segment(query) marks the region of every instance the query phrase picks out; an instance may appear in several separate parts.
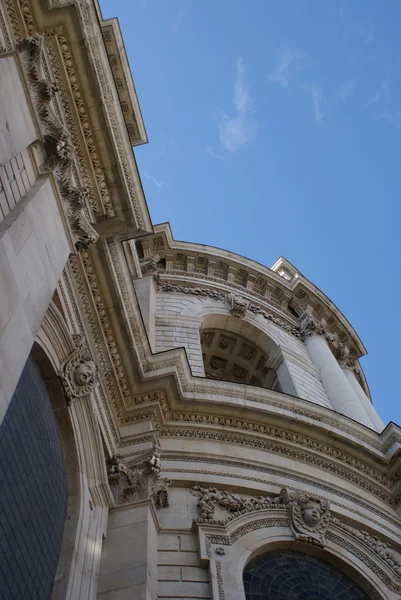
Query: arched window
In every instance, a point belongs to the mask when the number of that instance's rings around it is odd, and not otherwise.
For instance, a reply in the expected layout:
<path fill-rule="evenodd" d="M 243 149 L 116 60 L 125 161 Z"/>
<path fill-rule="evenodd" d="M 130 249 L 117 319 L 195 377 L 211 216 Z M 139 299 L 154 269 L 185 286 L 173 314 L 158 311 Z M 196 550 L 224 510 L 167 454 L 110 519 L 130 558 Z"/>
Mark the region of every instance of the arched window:
<path fill-rule="evenodd" d="M 0 577 L 4 598 L 35 598 L 46 600 L 51 597 L 61 546 L 67 507 L 67 479 L 62 445 L 58 425 L 48 390 L 37 365 L 30 357 L 25 366 L 10 404 L 0 428 L 0 505 L 1 533 L 0 548 L 1 552 Z"/>
<path fill-rule="evenodd" d="M 253 385 L 278 391 L 282 391 L 275 370 L 271 367 L 269 350 L 261 348 L 255 341 L 239 333 L 225 329 L 211 328 L 203 328 L 201 338 L 202 352 L 206 377 Z"/>
<path fill-rule="evenodd" d="M 246 600 L 369 600 L 368 596 L 358 586 L 339 570 L 323 560 L 307 555 L 290 551 L 277 551 L 259 555 L 248 563 L 244 571 L 243 577 Z"/>

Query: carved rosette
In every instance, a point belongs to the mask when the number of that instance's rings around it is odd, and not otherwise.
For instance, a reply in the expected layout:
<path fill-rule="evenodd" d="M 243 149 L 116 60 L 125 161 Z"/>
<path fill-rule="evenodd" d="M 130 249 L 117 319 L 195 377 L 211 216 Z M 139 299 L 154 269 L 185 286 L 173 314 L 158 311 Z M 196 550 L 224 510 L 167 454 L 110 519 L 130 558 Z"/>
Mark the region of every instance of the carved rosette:
<path fill-rule="evenodd" d="M 248 302 L 244 300 L 241 296 L 236 294 L 231 293 L 226 296 L 225 300 L 228 306 L 230 314 L 235 317 L 240 318 L 244 318 L 248 307 Z"/>
<path fill-rule="evenodd" d="M 290 526 L 296 540 L 301 540 L 306 542 L 324 546 L 325 542 L 325 535 L 330 522 L 330 502 L 301 492 L 290 492 L 286 487 L 281 492 L 281 496 L 283 503 L 288 505 L 290 518 Z"/>
<path fill-rule="evenodd" d="M 95 391 L 98 386 L 97 368 L 91 356 L 88 348 L 83 337 L 79 335 L 74 336 L 76 348 L 65 360 L 61 365 L 59 374 L 68 405 L 69 405 L 76 399 Z"/>
<path fill-rule="evenodd" d="M 80 251 L 86 249 L 98 239 L 98 235 L 85 216 L 84 211 L 86 196 L 86 191 L 75 183 L 72 172 L 73 156 L 74 150 L 69 132 L 57 116 L 53 106 L 53 96 L 56 90 L 44 79 L 42 66 L 43 54 L 43 37 L 36 34 L 17 43 L 17 49 L 25 75 L 32 101 L 37 113 L 43 137 L 47 158 L 44 167 L 54 175 L 63 204 L 65 213 L 76 249 Z"/>
<path fill-rule="evenodd" d="M 169 506 L 170 502 L 169 493 L 169 488 L 171 485 L 171 480 L 167 478 L 160 478 L 160 472 L 161 468 L 160 461 L 160 456 L 158 451 L 154 451 L 151 455 L 132 466 L 127 466 L 124 461 L 122 455 L 116 455 L 109 461 L 108 468 L 108 476 L 109 482 L 116 504 L 123 504 L 129 502 L 150 499 L 152 499 L 157 508 Z"/>

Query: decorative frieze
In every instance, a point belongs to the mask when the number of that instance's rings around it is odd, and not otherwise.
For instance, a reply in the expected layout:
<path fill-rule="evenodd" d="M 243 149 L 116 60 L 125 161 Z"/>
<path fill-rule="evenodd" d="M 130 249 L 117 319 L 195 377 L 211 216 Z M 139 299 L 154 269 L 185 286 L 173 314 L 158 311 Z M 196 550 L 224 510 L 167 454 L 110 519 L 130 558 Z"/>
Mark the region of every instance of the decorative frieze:
<path fill-rule="evenodd" d="M 160 456 L 158 451 L 154 451 L 151 455 L 132 466 L 127 466 L 121 455 L 115 455 L 110 461 L 108 467 L 108 476 L 109 482 L 116 504 L 123 504 L 128 502 L 148 499 L 152 499 L 157 508 L 169 506 L 170 502 L 169 495 L 169 489 L 171 482 L 169 479 L 160 477 L 161 464 L 160 463 Z"/>

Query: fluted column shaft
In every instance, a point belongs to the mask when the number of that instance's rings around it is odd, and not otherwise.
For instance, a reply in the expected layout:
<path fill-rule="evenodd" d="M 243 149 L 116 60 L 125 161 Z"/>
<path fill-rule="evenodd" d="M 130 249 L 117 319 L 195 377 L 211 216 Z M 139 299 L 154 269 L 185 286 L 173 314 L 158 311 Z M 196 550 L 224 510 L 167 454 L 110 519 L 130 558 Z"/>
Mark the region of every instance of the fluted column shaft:
<path fill-rule="evenodd" d="M 355 373 L 352 367 L 344 366 L 343 370 L 347 378 L 359 400 L 364 408 L 375 429 L 379 432 L 383 430 L 385 426 L 379 415 L 361 386 L 356 378 Z"/>
<path fill-rule="evenodd" d="M 322 382 L 330 402 L 334 410 L 370 428 L 375 428 L 364 407 L 355 392 L 350 382 L 331 351 L 329 346 L 323 335 L 310 335 L 305 338 L 305 343 L 309 354 L 314 365 L 318 368 Z"/>

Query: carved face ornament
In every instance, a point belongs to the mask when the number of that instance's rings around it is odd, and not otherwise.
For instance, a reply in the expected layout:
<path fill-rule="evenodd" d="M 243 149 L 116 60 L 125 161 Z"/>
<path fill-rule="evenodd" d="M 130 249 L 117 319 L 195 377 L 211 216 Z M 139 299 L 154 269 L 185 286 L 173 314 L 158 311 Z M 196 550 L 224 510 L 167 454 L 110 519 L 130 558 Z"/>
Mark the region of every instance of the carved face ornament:
<path fill-rule="evenodd" d="M 322 511 L 320 502 L 315 501 L 310 499 L 303 507 L 301 505 L 301 508 L 303 519 L 306 525 L 312 527 L 316 526 L 319 522 L 322 516 Z"/>
<path fill-rule="evenodd" d="M 76 385 L 80 386 L 84 386 L 89 385 L 94 382 L 94 378 L 96 371 L 95 365 L 93 361 L 88 361 L 80 364 L 75 368 L 73 375 L 73 379 Z"/>

